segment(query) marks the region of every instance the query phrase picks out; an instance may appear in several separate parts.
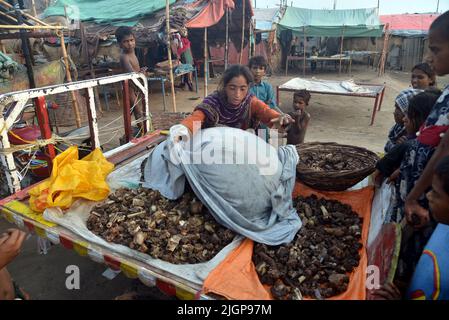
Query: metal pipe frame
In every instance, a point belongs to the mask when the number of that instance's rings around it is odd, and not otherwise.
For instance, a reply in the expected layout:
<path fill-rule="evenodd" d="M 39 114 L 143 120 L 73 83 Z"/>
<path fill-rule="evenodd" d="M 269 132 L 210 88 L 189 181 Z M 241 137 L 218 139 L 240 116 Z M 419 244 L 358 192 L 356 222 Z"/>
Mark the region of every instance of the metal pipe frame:
<path fill-rule="evenodd" d="M 40 115 L 39 124 L 41 131 L 46 133 L 44 138 L 49 138 L 48 132 L 51 132 L 49 122 L 40 114 L 44 111 L 45 96 L 81 90 L 87 90 L 88 95 L 87 100 L 88 114 L 92 145 L 94 147 L 100 147 L 99 132 L 93 88 L 100 86 L 121 82 L 127 83 L 130 81 L 142 92 L 144 99 L 144 134 L 151 127 L 149 116 L 150 115 L 148 93 L 148 84 L 144 75 L 139 73 L 128 73 L 124 74 L 109 76 L 100 78 L 38 88 L 8 93 L 0 95 L 0 148 L 7 149 L 11 147 L 8 135 L 8 132 L 23 110 L 29 99 L 33 99 L 38 102 L 36 112 Z M 6 168 L 5 173 L 11 194 L 21 190 L 19 177 L 12 152 L 0 156 L 1 164 Z M 6 106 L 15 103 L 6 119 L 2 116 Z M 51 143 L 43 143 L 47 148 L 52 156 L 54 152 Z M 125 118 L 125 128 L 130 127 L 131 116 Z M 126 121 L 130 122 L 127 125 Z"/>

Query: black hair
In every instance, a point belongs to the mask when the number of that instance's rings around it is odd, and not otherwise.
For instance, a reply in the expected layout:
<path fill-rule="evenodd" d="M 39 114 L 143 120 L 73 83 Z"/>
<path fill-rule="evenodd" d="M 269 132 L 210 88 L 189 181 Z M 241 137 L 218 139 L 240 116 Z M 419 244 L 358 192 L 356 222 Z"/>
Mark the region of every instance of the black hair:
<path fill-rule="evenodd" d="M 265 68 L 266 70 L 268 66 L 267 60 L 262 56 L 253 56 L 249 61 L 249 65 L 248 63 L 249 68 L 251 68 L 254 66 L 260 66 Z"/>
<path fill-rule="evenodd" d="M 439 178 L 443 185 L 443 189 L 445 193 L 449 195 L 449 156 L 446 156 L 440 160 L 436 167 L 435 171 L 435 175 Z"/>
<path fill-rule="evenodd" d="M 134 36 L 133 29 L 130 27 L 122 26 L 118 28 L 117 28 L 115 32 L 115 36 L 117 40 L 118 43 L 120 44 L 124 38 L 131 35 Z"/>
<path fill-rule="evenodd" d="M 310 93 L 306 90 L 298 90 L 300 91 L 295 91 L 294 96 L 293 94 L 294 99 L 295 97 L 302 98 L 306 104 L 307 105 L 308 105 L 311 97 Z"/>
<path fill-rule="evenodd" d="M 220 81 L 219 86 L 219 91 L 223 91 L 227 84 L 234 78 L 239 76 L 243 76 L 247 81 L 248 85 L 250 85 L 253 81 L 253 76 L 251 72 L 247 66 L 238 64 L 234 64 L 236 65 L 232 65 L 226 69 Z"/>
<path fill-rule="evenodd" d="M 434 86 L 436 82 L 436 74 L 428 63 L 424 62 L 425 63 L 420 63 L 416 65 L 412 68 L 412 72 L 416 69 L 421 71 L 425 73 L 432 81 L 431 85 Z"/>
<path fill-rule="evenodd" d="M 407 116 L 415 127 L 415 131 L 418 131 L 421 126 L 427 118 L 431 111 L 438 98 L 441 94 L 441 91 L 437 89 L 430 89 L 425 91 L 418 94 L 412 98 L 411 98 L 407 112 Z"/>
<path fill-rule="evenodd" d="M 449 11 L 446 11 L 446 12 L 437 17 L 433 22 L 430 27 L 429 31 L 431 30 L 436 31 L 437 29 L 446 41 L 449 41 Z"/>

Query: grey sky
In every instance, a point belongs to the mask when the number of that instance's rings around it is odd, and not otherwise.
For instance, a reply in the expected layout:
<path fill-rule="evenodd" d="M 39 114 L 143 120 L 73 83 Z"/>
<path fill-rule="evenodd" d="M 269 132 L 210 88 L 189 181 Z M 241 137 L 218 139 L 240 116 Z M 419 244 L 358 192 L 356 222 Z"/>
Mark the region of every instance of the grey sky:
<path fill-rule="evenodd" d="M 437 6 L 438 0 L 380 0 L 380 14 L 416 13 L 433 12 L 437 11 Z M 378 0 L 287 0 L 289 7 L 293 2 L 293 6 L 298 7 L 316 9 L 332 9 L 334 5 L 334 1 L 336 1 L 336 9 L 368 8 L 377 7 Z M 253 6 L 256 4 L 258 8 L 272 8 L 278 6 L 281 0 L 252 0 Z M 439 0 L 439 13 L 449 10 L 449 0 Z"/>

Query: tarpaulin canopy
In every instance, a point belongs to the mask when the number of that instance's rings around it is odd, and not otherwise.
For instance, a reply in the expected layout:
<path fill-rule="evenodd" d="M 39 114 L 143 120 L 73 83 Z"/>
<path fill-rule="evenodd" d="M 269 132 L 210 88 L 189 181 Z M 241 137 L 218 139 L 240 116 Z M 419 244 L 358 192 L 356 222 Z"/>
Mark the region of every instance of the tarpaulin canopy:
<path fill-rule="evenodd" d="M 74 19 L 82 21 L 91 21 L 97 23 L 116 23 L 122 21 L 127 21 L 126 25 L 132 25 L 136 24 L 138 19 L 144 16 L 165 8 L 166 1 L 164 0 L 138 1 L 132 0 L 57 0 L 54 4 L 47 8 L 44 13 L 44 17 L 53 16 L 64 16 L 66 7 L 67 16 L 71 19 Z M 169 0 L 170 4 L 176 3 L 176 0 Z"/>
<path fill-rule="evenodd" d="M 189 28 L 201 28 L 210 27 L 218 23 L 225 13 L 226 8 L 234 9 L 235 5 L 233 0 L 211 0 L 205 7 L 201 12 L 188 22 L 186 26 Z"/>
<path fill-rule="evenodd" d="M 279 13 L 279 9 L 277 8 L 271 8 L 259 9 L 255 8 L 254 10 L 254 14 L 253 19 L 255 20 L 256 24 L 256 29 L 263 30 L 267 30 L 271 29 L 273 23 L 276 23 L 280 20 L 278 19 Z"/>
<path fill-rule="evenodd" d="M 391 30 L 391 34 L 399 36 L 422 36 L 427 34 L 431 24 L 438 16 L 438 14 L 402 14 L 398 15 L 380 15 L 380 21 L 384 24 L 389 24 L 389 30 Z"/>
<path fill-rule="evenodd" d="M 308 9 L 291 7 L 287 7 L 284 15 L 278 25 L 278 34 L 284 30 L 290 30 L 295 33 L 302 35 L 313 36 L 342 37 L 381 37 L 383 28 L 380 22 L 376 8 L 339 10 L 326 10 Z"/>

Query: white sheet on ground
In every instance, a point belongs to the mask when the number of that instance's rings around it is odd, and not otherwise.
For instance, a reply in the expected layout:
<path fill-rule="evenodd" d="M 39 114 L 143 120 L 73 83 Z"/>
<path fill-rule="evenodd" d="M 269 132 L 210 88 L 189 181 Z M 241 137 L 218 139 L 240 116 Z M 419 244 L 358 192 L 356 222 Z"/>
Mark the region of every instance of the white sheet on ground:
<path fill-rule="evenodd" d="M 356 84 L 351 80 L 341 81 L 324 80 L 316 79 L 304 79 L 297 77 L 299 78 L 294 78 L 278 87 L 281 89 L 300 90 L 304 89 L 305 90 L 321 92 L 325 93 L 358 94 L 375 95 L 378 91 L 372 86 L 364 86 Z"/>

